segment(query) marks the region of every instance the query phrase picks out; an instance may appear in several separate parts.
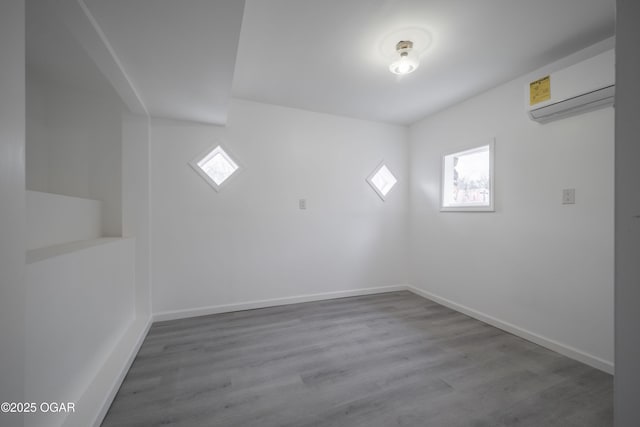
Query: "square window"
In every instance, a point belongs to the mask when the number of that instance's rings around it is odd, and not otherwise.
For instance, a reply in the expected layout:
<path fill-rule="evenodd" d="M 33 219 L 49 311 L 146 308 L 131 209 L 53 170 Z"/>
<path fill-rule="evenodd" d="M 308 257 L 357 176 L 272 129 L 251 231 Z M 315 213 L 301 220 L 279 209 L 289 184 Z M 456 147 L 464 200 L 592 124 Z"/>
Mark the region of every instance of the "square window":
<path fill-rule="evenodd" d="M 396 178 L 389 169 L 384 162 L 377 166 L 367 180 L 367 181 L 378 195 L 384 201 L 387 195 L 396 184 L 397 180 Z"/>
<path fill-rule="evenodd" d="M 223 149 L 221 145 L 218 145 L 214 148 L 209 150 L 203 155 L 199 156 L 188 164 L 217 191 L 238 171 L 240 167 L 236 161 Z"/>
<path fill-rule="evenodd" d="M 449 154 L 443 156 L 442 167 L 441 205 L 441 211 L 494 211 L 494 193 L 493 189 L 494 179 L 493 173 L 494 141 L 488 144 L 470 149 Z"/>

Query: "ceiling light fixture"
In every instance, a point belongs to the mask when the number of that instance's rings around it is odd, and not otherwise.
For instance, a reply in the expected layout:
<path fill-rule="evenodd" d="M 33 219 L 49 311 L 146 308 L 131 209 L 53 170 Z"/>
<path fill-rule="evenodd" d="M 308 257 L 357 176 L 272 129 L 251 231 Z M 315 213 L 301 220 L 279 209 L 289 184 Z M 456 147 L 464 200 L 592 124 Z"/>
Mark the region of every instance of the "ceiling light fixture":
<path fill-rule="evenodd" d="M 409 74 L 417 69 L 419 65 L 419 60 L 417 55 L 413 49 L 413 42 L 408 40 L 400 41 L 396 44 L 396 50 L 400 57 L 399 59 L 395 61 L 389 66 L 389 70 L 394 74 L 401 75 Z"/>

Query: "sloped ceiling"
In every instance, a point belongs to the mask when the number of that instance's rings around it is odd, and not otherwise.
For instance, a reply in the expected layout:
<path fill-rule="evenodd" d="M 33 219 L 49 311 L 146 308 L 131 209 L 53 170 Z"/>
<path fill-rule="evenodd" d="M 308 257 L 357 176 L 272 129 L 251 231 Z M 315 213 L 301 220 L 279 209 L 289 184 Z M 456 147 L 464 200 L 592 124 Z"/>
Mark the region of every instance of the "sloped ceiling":
<path fill-rule="evenodd" d="M 54 4 L 45 1 L 29 0 L 26 4 L 26 58 L 27 70 L 30 75 L 51 82 L 75 87 L 84 90 L 102 94 L 113 93 L 113 88 L 105 78 L 97 65 L 85 51 L 74 35 L 59 18 Z"/>
<path fill-rule="evenodd" d="M 405 124 L 414 122 L 430 114 L 588 46 L 614 34 L 614 0 L 333 0 L 311 1 L 287 0 L 247 0 L 234 79 L 233 96 L 270 103 L 366 119 Z M 433 37 L 432 45 L 421 57 L 421 66 L 413 73 L 400 78 L 388 72 L 389 60 L 379 48 L 386 35 L 411 27 L 425 28 Z"/>
<path fill-rule="evenodd" d="M 244 0 L 83 0 L 114 52 L 149 113 L 153 116 L 222 124 L 226 121 L 244 5 Z"/>
<path fill-rule="evenodd" d="M 81 6 L 125 77 L 151 116 L 224 124 L 231 97 L 371 120 L 408 124 L 504 82 L 614 35 L 614 0 L 245 0 L 59 0 Z M 382 50 L 390 35 L 406 28 L 420 28 L 432 34 L 432 44 L 422 55 L 420 68 L 410 75 L 399 77 L 388 72 L 389 58 Z"/>

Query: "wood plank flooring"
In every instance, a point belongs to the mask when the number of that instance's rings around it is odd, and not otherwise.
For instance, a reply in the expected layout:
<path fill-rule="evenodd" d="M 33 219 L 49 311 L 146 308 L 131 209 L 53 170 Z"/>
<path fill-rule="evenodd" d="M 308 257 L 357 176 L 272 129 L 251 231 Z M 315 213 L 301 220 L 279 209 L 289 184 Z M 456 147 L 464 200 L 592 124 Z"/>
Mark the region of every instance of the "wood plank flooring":
<path fill-rule="evenodd" d="M 203 427 L 210 426 L 368 426 L 444 426 L 603 427 L 613 425 L 613 381 L 611 376 L 408 292 L 395 292 L 214 315 L 154 324 L 140 350 L 102 425 L 106 427 L 157 426 Z"/>

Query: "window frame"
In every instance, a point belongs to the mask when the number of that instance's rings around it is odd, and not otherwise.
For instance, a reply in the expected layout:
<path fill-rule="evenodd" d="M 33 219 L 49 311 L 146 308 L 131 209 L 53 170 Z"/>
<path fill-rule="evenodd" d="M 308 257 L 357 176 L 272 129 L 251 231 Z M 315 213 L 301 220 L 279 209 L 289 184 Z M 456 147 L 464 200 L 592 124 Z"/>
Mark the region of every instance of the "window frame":
<path fill-rule="evenodd" d="M 442 155 L 440 183 L 440 212 L 495 212 L 495 138 L 492 138 L 490 141 L 453 152 L 448 152 Z M 451 171 L 446 170 L 447 159 L 451 157 L 467 155 L 472 154 L 484 149 L 488 146 L 489 154 L 489 204 L 460 204 L 445 206 L 445 184 L 447 181 L 447 176 Z"/>
<path fill-rule="evenodd" d="M 242 164 L 237 160 L 237 156 L 233 154 L 223 142 L 217 142 L 202 152 L 188 163 L 191 168 L 201 177 L 217 192 L 218 192 L 238 175 L 244 168 Z M 232 162 L 237 167 L 222 183 L 218 184 L 197 164 L 209 156 L 218 149 L 221 151 L 222 155 Z"/>
<path fill-rule="evenodd" d="M 383 160 L 376 166 L 366 179 L 366 180 L 371 187 L 380 198 L 384 202 L 389 195 L 396 186 L 400 181 L 396 175 L 392 171 L 388 164 Z M 374 184 L 373 179 L 383 167 L 387 169 L 390 174 L 392 175 L 395 180 L 395 182 L 388 191 L 386 195 L 382 193 L 382 191 Z"/>

